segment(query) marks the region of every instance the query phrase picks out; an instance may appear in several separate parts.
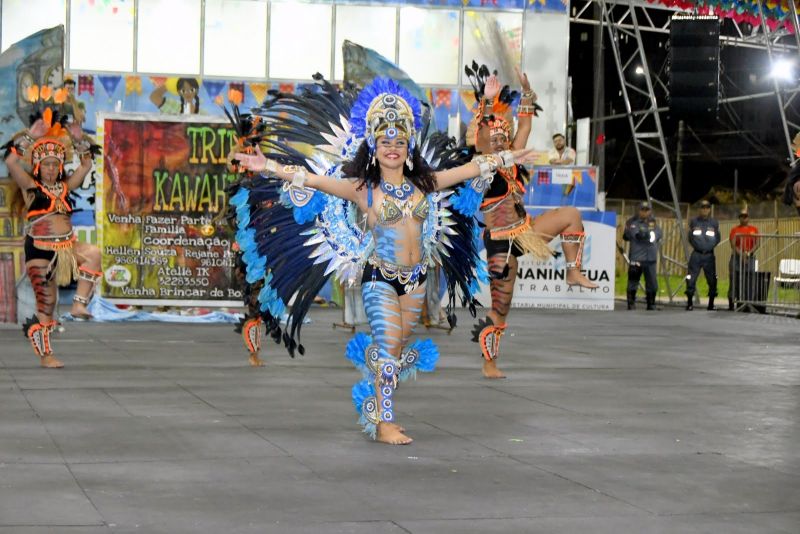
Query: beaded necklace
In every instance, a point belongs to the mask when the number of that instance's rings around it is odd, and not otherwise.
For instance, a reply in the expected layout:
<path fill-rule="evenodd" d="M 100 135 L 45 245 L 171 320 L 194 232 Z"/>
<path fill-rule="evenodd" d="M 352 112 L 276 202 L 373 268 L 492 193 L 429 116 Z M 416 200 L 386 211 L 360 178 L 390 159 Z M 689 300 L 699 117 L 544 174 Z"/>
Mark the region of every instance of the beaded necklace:
<path fill-rule="evenodd" d="M 380 187 L 383 192 L 390 197 L 402 201 L 409 199 L 414 193 L 415 187 L 404 178 L 402 183 L 398 185 L 391 184 L 385 180 L 381 180 Z"/>

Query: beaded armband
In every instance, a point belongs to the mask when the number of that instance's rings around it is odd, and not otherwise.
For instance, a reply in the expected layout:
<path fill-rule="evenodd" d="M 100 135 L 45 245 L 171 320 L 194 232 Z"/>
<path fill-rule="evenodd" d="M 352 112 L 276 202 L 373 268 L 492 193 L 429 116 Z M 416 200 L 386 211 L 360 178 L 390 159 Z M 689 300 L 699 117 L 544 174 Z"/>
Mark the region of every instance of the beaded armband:
<path fill-rule="evenodd" d="M 301 166 L 291 165 L 285 165 L 282 170 L 286 173 L 292 174 L 293 176 L 291 183 L 291 187 L 298 189 L 303 189 L 305 185 L 307 178 L 307 172 L 305 168 Z"/>
<path fill-rule="evenodd" d="M 526 105 L 520 104 L 517 109 L 517 113 L 518 117 L 526 117 L 533 116 L 536 109 L 534 105 Z"/>
<path fill-rule="evenodd" d="M 26 131 L 15 136 L 9 143 L 3 147 L 7 149 L 3 155 L 3 159 L 6 159 L 11 153 L 21 157 L 25 151 L 35 140 Z"/>
<path fill-rule="evenodd" d="M 480 170 L 480 176 L 473 178 L 470 182 L 470 187 L 475 190 L 478 194 L 482 195 L 487 190 L 493 179 L 498 166 L 498 157 L 494 155 L 479 155 L 474 157 L 472 161 L 477 164 Z"/>
<path fill-rule="evenodd" d="M 19 135 L 15 141 L 15 145 L 16 145 L 22 148 L 25 148 L 35 142 L 35 140 L 28 132 L 24 132 Z M 20 141 L 26 142 L 24 146 L 20 144 Z"/>
<path fill-rule="evenodd" d="M 535 108 L 536 95 L 533 90 L 529 90 L 522 92 L 519 104 L 517 108 L 517 113 L 518 117 L 529 117 L 535 115 L 536 107 Z"/>
<path fill-rule="evenodd" d="M 291 165 L 285 165 L 282 170 L 288 174 L 292 174 L 292 180 L 284 182 L 282 189 L 288 194 L 291 201 L 294 206 L 301 208 L 307 205 L 311 200 L 315 191 L 314 189 L 305 187 L 305 183 L 307 179 L 307 172 L 305 168 L 301 166 Z"/>
<path fill-rule="evenodd" d="M 513 153 L 509 150 L 505 150 L 498 154 L 502 160 L 502 166 L 506 168 L 513 167 L 515 161 Z"/>
<path fill-rule="evenodd" d="M 498 159 L 493 155 L 479 155 L 473 158 L 473 162 L 477 164 L 480 170 L 480 175 L 483 180 L 490 181 L 495 173 L 498 166 Z"/>

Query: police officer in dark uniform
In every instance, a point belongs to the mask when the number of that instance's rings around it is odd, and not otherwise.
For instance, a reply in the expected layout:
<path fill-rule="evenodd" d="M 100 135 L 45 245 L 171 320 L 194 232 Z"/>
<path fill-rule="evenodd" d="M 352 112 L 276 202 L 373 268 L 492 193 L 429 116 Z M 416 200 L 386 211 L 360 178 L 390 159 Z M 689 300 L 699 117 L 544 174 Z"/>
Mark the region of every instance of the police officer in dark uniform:
<path fill-rule="evenodd" d="M 655 310 L 655 301 L 658 288 L 656 269 L 658 250 L 658 245 L 662 237 L 662 231 L 656 224 L 650 203 L 644 200 L 639 206 L 638 215 L 630 218 L 626 221 L 623 235 L 623 239 L 630 242 L 627 293 L 628 310 L 634 309 L 637 289 L 641 275 L 644 274 L 646 294 L 647 310 Z"/>
<path fill-rule="evenodd" d="M 714 249 L 721 241 L 718 222 L 710 216 L 711 210 L 711 205 L 709 201 L 703 200 L 700 205 L 700 215 L 691 219 L 688 229 L 688 239 L 693 250 L 689 260 L 686 281 L 687 310 L 693 310 L 693 300 L 696 289 L 697 278 L 701 269 L 704 273 L 709 287 L 708 298 L 708 310 L 714 310 L 714 300 L 717 294 L 717 279 Z"/>

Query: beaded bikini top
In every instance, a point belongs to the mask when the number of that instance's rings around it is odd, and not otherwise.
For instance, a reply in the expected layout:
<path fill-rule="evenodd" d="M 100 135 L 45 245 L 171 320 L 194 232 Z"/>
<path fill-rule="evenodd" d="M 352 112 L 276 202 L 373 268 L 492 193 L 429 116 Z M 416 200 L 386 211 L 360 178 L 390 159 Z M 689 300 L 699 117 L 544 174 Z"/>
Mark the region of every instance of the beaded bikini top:
<path fill-rule="evenodd" d="M 378 214 L 378 223 L 381 225 L 391 225 L 396 223 L 405 217 L 411 216 L 418 221 L 425 221 L 429 213 L 429 204 L 427 199 L 424 195 L 416 204 L 412 204 L 414 194 L 416 190 L 413 184 L 404 179 L 401 185 L 394 185 L 383 180 L 381 181 L 380 186 L 381 190 L 384 194 L 384 199 L 380 207 Z M 372 193 L 370 189 L 368 196 L 368 204 L 371 208 L 372 200 Z"/>

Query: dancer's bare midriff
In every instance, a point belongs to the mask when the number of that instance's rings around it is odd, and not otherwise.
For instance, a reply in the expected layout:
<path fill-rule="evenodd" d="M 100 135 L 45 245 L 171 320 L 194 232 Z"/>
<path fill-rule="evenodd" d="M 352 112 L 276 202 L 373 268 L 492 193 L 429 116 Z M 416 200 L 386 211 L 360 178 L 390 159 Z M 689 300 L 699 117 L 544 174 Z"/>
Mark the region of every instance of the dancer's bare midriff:
<path fill-rule="evenodd" d="M 522 223 L 526 217 L 524 208 L 519 204 L 515 203 L 514 196 L 510 195 L 497 202 L 487 205 L 482 209 L 486 226 L 488 231 L 497 228 L 509 226 L 518 223 Z"/>
<path fill-rule="evenodd" d="M 61 213 L 54 213 L 37 218 L 31 222 L 27 232 L 31 237 L 36 238 L 38 237 L 45 238 L 53 236 L 62 236 L 68 234 L 72 231 L 72 227 L 70 215 Z"/>

